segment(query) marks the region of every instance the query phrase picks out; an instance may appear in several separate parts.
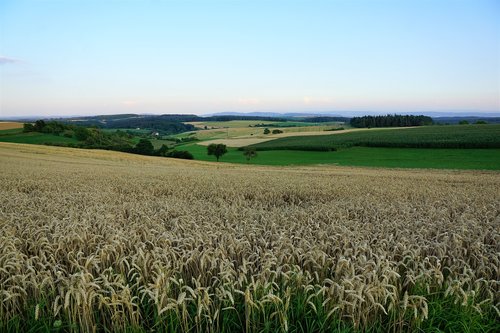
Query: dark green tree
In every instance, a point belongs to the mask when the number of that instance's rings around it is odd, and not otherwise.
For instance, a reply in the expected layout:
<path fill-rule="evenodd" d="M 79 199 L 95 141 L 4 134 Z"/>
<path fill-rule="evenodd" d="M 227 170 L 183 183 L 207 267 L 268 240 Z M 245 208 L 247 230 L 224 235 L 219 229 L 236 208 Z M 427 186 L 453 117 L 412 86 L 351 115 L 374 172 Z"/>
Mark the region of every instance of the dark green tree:
<path fill-rule="evenodd" d="M 34 128 L 33 124 L 29 123 L 24 123 L 23 126 L 23 132 L 31 132 L 35 131 L 35 126 Z"/>
<path fill-rule="evenodd" d="M 150 141 L 146 139 L 141 139 L 137 144 L 134 149 L 134 152 L 138 154 L 145 155 L 153 155 L 154 151 L 154 147 Z"/>
<path fill-rule="evenodd" d="M 78 126 L 79 127 L 76 127 L 74 131 L 75 135 L 75 138 L 80 141 L 84 141 L 89 137 L 91 133 L 90 132 L 87 128 Z"/>
<path fill-rule="evenodd" d="M 41 132 L 44 128 L 46 125 L 45 121 L 41 120 L 37 120 L 35 123 L 34 127 L 34 131 Z"/>
<path fill-rule="evenodd" d="M 269 134 L 272 132 L 267 128 L 265 128 L 263 133 L 265 134 Z"/>
<path fill-rule="evenodd" d="M 207 151 L 208 155 L 214 155 L 216 158 L 218 163 L 220 157 L 227 153 L 227 146 L 223 144 L 211 144 L 207 147 Z"/>
<path fill-rule="evenodd" d="M 166 156 L 167 153 L 169 149 L 167 145 L 163 144 L 162 145 L 157 151 L 156 150 L 157 155 L 162 156 Z"/>

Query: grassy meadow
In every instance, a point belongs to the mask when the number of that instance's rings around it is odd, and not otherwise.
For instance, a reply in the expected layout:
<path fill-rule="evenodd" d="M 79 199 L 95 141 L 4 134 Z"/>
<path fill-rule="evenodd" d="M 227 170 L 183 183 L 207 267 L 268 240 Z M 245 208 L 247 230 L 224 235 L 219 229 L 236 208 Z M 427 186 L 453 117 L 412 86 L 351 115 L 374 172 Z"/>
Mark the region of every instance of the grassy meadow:
<path fill-rule="evenodd" d="M 431 126 L 414 128 L 368 129 L 349 129 L 342 131 L 335 131 L 324 136 L 325 131 L 317 132 L 307 132 L 308 136 L 301 136 L 299 132 L 284 133 L 271 136 L 261 135 L 250 137 L 240 137 L 225 133 L 220 137 L 216 136 L 204 140 L 200 143 L 190 143 L 177 146 L 176 149 L 190 151 L 196 160 L 214 161 L 215 157 L 207 155 L 206 145 L 213 143 L 228 144 L 228 152 L 220 160 L 224 162 L 269 165 L 303 165 L 332 164 L 336 165 L 400 168 L 472 169 L 500 170 L 500 125 L 475 125 L 457 126 Z M 258 150 L 258 156 L 248 161 L 244 157 L 242 149 L 247 145 Z M 335 148 L 337 151 L 327 151 Z M 238 127 L 231 130 L 237 131 Z"/>
<path fill-rule="evenodd" d="M 307 167 L 284 167 L 233 165 L 171 159 L 104 151 L 5 143 L 0 143 L 0 271 L 0 331 L 9 332 L 350 332 L 499 332 L 498 310 L 500 305 L 498 276 L 500 234 L 498 228 L 500 179 L 497 172 L 429 170 L 391 170 L 325 166 Z"/>
<path fill-rule="evenodd" d="M 228 145 L 228 152 L 221 158 L 221 162 L 269 165 L 307 165 L 326 164 L 376 167 L 405 168 L 468 169 L 500 170 L 500 125 L 453 125 L 449 126 L 432 126 L 409 128 L 347 129 L 343 131 L 326 132 L 326 130 L 305 132 L 286 132 L 282 134 L 268 135 L 257 133 L 253 136 L 243 135 L 238 131 L 248 131 L 248 128 L 229 128 L 225 131 L 215 130 L 202 131 L 201 143 L 180 144 L 176 149 L 189 151 L 198 160 L 213 161 L 215 157 L 207 155 L 206 146 L 211 143 L 222 143 Z M 258 151 L 258 156 L 248 161 L 244 157 L 242 149 L 246 146 L 253 147 Z M 208 134 L 212 131 L 220 131 L 213 135 Z"/>
<path fill-rule="evenodd" d="M 332 152 L 316 151 L 280 150 L 258 151 L 256 157 L 247 162 L 241 150 L 229 147 L 227 153 L 221 157 L 220 161 L 228 163 L 241 163 L 284 166 L 291 165 L 308 165 L 329 164 L 347 166 L 383 167 L 396 168 L 421 168 L 454 169 L 500 170 L 500 149 L 434 149 L 400 148 L 381 148 L 353 147 Z M 207 155 L 207 147 L 199 144 L 184 144 L 175 149 L 190 151 L 196 160 L 209 161 L 215 161 L 215 157 Z"/>
<path fill-rule="evenodd" d="M 71 143 L 77 143 L 78 141 L 73 138 L 69 138 L 61 135 L 57 135 L 44 133 L 32 132 L 28 133 L 24 133 L 22 128 L 18 129 L 0 130 L 0 142 L 24 143 L 31 144 L 48 144 Z"/>

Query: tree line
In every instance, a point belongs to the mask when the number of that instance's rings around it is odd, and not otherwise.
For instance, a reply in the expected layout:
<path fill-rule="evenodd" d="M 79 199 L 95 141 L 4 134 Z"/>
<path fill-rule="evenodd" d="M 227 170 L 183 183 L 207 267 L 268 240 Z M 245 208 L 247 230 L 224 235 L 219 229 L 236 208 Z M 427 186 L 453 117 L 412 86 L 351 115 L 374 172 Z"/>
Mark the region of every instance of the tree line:
<path fill-rule="evenodd" d="M 422 115 L 414 116 L 416 115 L 399 115 L 396 114 L 392 115 L 368 116 L 357 117 L 352 117 L 349 124 L 353 127 L 361 128 L 380 127 L 400 127 L 419 126 L 432 125 L 433 121 L 431 117 L 426 116 Z"/>

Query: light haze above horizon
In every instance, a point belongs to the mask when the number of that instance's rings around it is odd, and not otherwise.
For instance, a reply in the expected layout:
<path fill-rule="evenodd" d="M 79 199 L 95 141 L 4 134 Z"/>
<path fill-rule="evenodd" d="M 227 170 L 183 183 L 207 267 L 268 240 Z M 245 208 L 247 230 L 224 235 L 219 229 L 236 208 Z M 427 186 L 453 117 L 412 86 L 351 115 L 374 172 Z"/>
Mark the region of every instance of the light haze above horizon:
<path fill-rule="evenodd" d="M 89 115 L 127 113 L 171 114 L 176 113 L 204 114 L 222 112 L 309 112 L 364 111 L 393 113 L 420 112 L 500 112 L 500 1 L 491 0 L 325 1 L 94 1 L 23 1 L 5 0 L 0 2 L 0 117 Z"/>

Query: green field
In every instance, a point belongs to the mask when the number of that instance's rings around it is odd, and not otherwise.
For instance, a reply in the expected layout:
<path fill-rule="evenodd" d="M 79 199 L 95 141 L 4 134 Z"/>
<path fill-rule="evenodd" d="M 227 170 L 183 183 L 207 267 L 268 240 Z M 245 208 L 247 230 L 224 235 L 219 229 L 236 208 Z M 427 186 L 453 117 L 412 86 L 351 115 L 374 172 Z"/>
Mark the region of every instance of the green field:
<path fill-rule="evenodd" d="M 330 150 L 336 148 L 357 146 L 370 147 L 426 148 L 500 148 L 500 125 L 496 124 L 494 125 L 475 125 L 435 126 L 401 129 L 387 129 L 381 130 L 375 129 L 364 131 L 344 133 L 332 135 L 310 136 L 298 136 L 282 138 L 253 145 L 251 146 L 259 150 Z"/>
<path fill-rule="evenodd" d="M 403 168 L 425 168 L 448 169 L 471 169 L 500 170 L 500 149 L 446 149 L 404 148 L 382 148 L 354 147 L 331 152 L 282 150 L 270 151 L 259 151 L 258 156 L 252 159 L 248 164 L 275 165 L 306 165 L 329 164 L 347 166 L 361 166 Z M 196 160 L 215 161 L 215 157 L 207 155 L 207 147 L 195 144 L 187 144 L 176 147 L 177 150 L 187 150 L 192 153 Z M 235 148 L 228 148 L 228 152 L 219 161 L 234 163 L 247 163 L 242 151 Z"/>
<path fill-rule="evenodd" d="M 47 144 L 72 143 L 77 143 L 78 140 L 71 138 L 51 134 L 39 133 L 37 132 L 23 133 L 22 130 L 6 130 L 0 131 L 0 142 L 12 142 L 16 143 L 39 144 Z"/>
<path fill-rule="evenodd" d="M 156 139 L 152 139 L 150 140 L 153 145 L 155 149 L 159 149 L 162 145 L 172 146 L 175 145 L 175 141 L 170 140 Z M 136 143 L 139 141 L 137 140 L 138 141 L 134 143 Z"/>
<path fill-rule="evenodd" d="M 10 129 L 0 130 L 0 137 L 7 135 L 18 134 L 23 132 L 23 128 L 17 128 L 13 129 Z"/>

